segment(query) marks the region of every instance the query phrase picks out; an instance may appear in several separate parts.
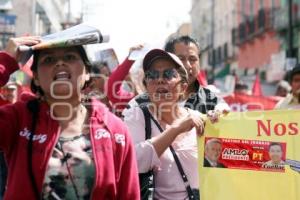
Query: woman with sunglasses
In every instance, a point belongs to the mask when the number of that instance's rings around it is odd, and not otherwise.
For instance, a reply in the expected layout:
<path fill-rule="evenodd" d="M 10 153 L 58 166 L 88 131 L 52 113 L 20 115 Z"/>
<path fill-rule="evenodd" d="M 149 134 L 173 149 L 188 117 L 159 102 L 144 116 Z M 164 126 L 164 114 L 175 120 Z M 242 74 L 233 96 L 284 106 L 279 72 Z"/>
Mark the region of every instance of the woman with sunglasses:
<path fill-rule="evenodd" d="M 109 112 L 103 104 L 93 99 L 87 102 L 83 102 L 82 90 L 89 80 L 90 64 L 84 48 L 79 46 L 52 48 L 34 51 L 32 68 L 33 74 L 32 89 L 36 96 L 28 97 L 26 101 L 18 102 L 12 105 L 0 107 L 0 150 L 4 150 L 8 168 L 8 180 L 4 199 L 92 199 L 139 199 L 139 193 L 136 162 L 132 144 L 126 127 L 122 121 Z M 18 62 L 20 53 L 17 49 L 21 45 L 31 46 L 40 43 L 40 39 L 36 37 L 11 38 L 5 52 L 0 52 L 0 86 L 4 85 L 12 73 L 18 69 Z"/>
<path fill-rule="evenodd" d="M 204 121 L 201 114 L 197 111 L 190 110 L 180 105 L 185 91 L 188 85 L 188 74 L 182 63 L 177 56 L 159 49 L 152 49 L 145 57 L 143 61 L 143 69 L 145 74 L 144 83 L 146 90 L 151 102 L 147 103 L 147 108 L 151 115 L 151 138 L 145 141 L 145 123 L 143 111 L 138 105 L 133 109 L 125 109 L 123 113 L 125 122 L 128 126 L 133 138 L 135 145 L 137 157 L 139 173 L 146 173 L 152 169 L 154 172 L 154 199 L 185 199 L 190 196 L 189 192 L 186 187 L 187 184 L 193 190 L 193 194 L 197 195 L 198 184 L 197 149 L 197 143 L 196 134 L 202 135 L 204 127 Z M 178 168 L 178 162 L 174 160 L 173 150 L 174 150 L 186 176 L 188 181 L 182 179 L 183 174 Z"/>

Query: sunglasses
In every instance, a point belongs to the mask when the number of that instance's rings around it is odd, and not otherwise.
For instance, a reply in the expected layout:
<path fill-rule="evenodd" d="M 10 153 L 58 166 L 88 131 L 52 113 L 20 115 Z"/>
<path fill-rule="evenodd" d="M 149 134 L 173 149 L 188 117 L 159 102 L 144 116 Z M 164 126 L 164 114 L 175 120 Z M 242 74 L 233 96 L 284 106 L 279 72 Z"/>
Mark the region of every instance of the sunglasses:
<path fill-rule="evenodd" d="M 172 79 L 173 78 L 177 78 L 179 74 L 178 73 L 174 68 L 170 68 L 172 69 L 167 69 L 161 72 L 157 70 L 152 69 L 148 70 L 145 74 L 145 79 L 148 81 L 153 81 L 158 79 L 162 76 L 163 79 L 168 81 Z"/>

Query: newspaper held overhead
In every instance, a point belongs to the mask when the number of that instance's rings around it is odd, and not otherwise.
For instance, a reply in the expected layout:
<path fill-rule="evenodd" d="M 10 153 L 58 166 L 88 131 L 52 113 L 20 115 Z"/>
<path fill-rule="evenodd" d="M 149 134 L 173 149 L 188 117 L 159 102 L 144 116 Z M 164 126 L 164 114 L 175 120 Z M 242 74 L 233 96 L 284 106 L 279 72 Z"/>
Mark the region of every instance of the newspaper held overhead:
<path fill-rule="evenodd" d="M 49 48 L 65 47 L 72 46 L 92 44 L 108 42 L 109 40 L 109 36 L 103 35 L 101 33 L 97 28 L 84 24 L 80 24 L 64 30 L 59 32 L 44 36 L 41 38 L 42 42 L 36 45 L 32 46 L 20 46 L 19 49 L 22 52 L 20 61 L 22 65 L 23 64 L 26 63 L 31 56 L 34 49 L 35 50 L 39 50 Z"/>

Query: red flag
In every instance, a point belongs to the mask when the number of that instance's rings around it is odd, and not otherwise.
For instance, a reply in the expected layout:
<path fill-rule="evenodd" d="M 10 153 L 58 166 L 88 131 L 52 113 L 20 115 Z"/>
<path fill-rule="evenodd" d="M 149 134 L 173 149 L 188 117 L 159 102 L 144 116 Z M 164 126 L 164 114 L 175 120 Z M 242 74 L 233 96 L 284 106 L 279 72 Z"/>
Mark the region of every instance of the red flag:
<path fill-rule="evenodd" d="M 273 110 L 276 104 L 281 98 L 277 98 L 269 96 L 268 97 L 262 96 L 256 96 L 244 94 L 236 93 L 233 94 L 228 96 L 223 97 L 225 98 L 224 99 L 228 104 L 231 107 L 232 111 L 239 111 L 260 110 Z"/>
<path fill-rule="evenodd" d="M 207 86 L 208 85 L 207 81 L 206 72 L 204 70 L 200 70 L 200 72 L 198 74 L 197 79 L 198 81 L 201 86 Z"/>
<path fill-rule="evenodd" d="M 262 90 L 261 87 L 260 79 L 259 74 L 256 74 L 256 76 L 255 80 L 253 84 L 252 91 L 252 95 L 255 96 L 263 96 Z"/>

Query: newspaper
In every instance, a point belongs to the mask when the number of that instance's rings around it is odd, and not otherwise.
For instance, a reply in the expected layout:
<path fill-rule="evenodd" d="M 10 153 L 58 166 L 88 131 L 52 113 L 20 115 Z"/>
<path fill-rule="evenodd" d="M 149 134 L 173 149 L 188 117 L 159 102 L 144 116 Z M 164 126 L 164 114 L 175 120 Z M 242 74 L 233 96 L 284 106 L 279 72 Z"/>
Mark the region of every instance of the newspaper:
<path fill-rule="evenodd" d="M 20 62 L 21 64 L 25 64 L 32 55 L 33 51 L 35 50 L 39 50 L 49 48 L 64 47 L 82 45 L 99 43 L 108 42 L 110 37 L 102 35 L 100 31 L 94 27 L 84 24 L 80 24 L 64 30 L 59 32 L 44 36 L 40 39 L 42 40 L 39 44 L 32 46 L 20 46 L 19 49 L 21 53 L 21 57 Z"/>

